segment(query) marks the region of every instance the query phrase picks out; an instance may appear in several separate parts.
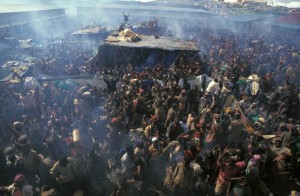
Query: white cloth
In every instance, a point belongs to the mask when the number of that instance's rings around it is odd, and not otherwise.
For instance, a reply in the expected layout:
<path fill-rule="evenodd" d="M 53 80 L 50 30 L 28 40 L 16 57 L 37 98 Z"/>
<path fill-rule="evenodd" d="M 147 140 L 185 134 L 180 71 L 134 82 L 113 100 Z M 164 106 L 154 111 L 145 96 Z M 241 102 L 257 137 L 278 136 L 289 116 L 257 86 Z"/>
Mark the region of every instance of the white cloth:
<path fill-rule="evenodd" d="M 122 156 L 121 160 L 122 170 L 122 175 L 124 175 L 128 177 L 131 177 L 132 171 L 133 173 L 133 168 L 134 166 L 132 161 L 127 153 L 126 153 Z"/>
<path fill-rule="evenodd" d="M 251 95 L 256 95 L 258 93 L 259 87 L 259 77 L 255 74 L 251 75 L 248 77 L 248 81 L 249 80 L 252 82 L 251 87 Z"/>
<path fill-rule="evenodd" d="M 219 83 L 218 83 L 213 80 L 209 83 L 209 84 L 206 89 L 206 92 L 211 93 L 215 93 L 219 91 L 220 90 Z"/>
<path fill-rule="evenodd" d="M 203 171 L 201 167 L 197 162 L 196 164 L 193 160 L 190 164 L 190 166 L 194 171 L 195 174 L 199 175 L 203 173 Z"/>
<path fill-rule="evenodd" d="M 209 77 L 205 74 L 202 75 L 198 76 L 197 76 L 194 82 L 194 85 L 198 86 L 196 87 L 201 87 L 200 90 L 202 93 L 202 86 L 206 87 L 205 88 L 205 90 L 208 85 L 212 80 L 213 79 Z"/>
<path fill-rule="evenodd" d="M 195 85 L 196 84 L 196 80 L 194 79 L 188 79 L 187 82 L 187 84 L 188 82 L 191 87 Z M 182 88 L 184 88 L 184 79 L 180 79 L 178 83 L 178 85 Z"/>

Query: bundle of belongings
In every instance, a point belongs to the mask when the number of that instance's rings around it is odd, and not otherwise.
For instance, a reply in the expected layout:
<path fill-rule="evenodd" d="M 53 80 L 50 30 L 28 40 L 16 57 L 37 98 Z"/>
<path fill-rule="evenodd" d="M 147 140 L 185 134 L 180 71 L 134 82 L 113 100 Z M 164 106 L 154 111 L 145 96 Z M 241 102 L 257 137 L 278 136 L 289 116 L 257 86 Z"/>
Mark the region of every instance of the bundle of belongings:
<path fill-rule="evenodd" d="M 115 33 L 107 37 L 106 41 L 113 42 L 125 41 L 134 42 L 140 41 L 142 39 L 140 35 L 135 33 L 129 29 L 125 29 L 119 32 L 120 33 Z"/>

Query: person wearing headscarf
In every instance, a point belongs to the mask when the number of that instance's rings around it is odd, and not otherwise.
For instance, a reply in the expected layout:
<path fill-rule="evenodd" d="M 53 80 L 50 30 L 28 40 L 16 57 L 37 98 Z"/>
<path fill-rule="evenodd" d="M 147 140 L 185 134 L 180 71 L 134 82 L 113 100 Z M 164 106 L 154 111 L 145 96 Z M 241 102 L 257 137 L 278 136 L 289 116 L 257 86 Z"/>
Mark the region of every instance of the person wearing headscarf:
<path fill-rule="evenodd" d="M 261 163 L 262 158 L 261 155 L 257 154 L 254 154 L 252 158 L 249 161 L 247 165 L 246 172 L 246 176 L 249 184 L 251 188 L 251 191 L 252 195 L 257 196 L 262 195 L 260 196 L 265 196 L 269 195 L 269 192 L 267 187 L 265 183 L 262 180 L 261 181 L 259 168 Z"/>

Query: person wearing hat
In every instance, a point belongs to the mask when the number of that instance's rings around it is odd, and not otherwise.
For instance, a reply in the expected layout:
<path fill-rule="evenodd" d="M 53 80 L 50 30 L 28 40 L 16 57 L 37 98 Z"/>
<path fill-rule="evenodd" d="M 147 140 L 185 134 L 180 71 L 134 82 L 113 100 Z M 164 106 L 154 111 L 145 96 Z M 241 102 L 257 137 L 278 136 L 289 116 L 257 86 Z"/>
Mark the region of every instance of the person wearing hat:
<path fill-rule="evenodd" d="M 149 167 L 151 174 L 151 182 L 153 182 L 155 186 L 156 185 L 160 186 L 162 182 L 163 178 L 163 171 L 164 167 L 162 167 L 162 160 L 161 156 L 160 145 L 159 141 L 157 137 L 153 137 L 151 140 L 151 144 L 149 148 L 148 149 L 150 156 L 149 154 L 149 159 L 148 164 L 149 162 Z"/>

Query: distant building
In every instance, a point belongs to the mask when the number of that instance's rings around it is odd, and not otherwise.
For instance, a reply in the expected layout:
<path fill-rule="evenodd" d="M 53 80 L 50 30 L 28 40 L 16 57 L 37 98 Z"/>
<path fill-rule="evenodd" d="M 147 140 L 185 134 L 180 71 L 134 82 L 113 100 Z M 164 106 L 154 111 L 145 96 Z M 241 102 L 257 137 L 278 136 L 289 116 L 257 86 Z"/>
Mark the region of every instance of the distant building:
<path fill-rule="evenodd" d="M 268 3 L 268 0 L 218 0 L 226 3 Z"/>
<path fill-rule="evenodd" d="M 241 0 L 224 0 L 225 3 L 241 3 L 243 1 Z"/>
<path fill-rule="evenodd" d="M 242 2 L 247 3 L 247 2 L 260 3 L 268 3 L 268 0 L 242 0 Z"/>
<path fill-rule="evenodd" d="M 34 31 L 38 31 L 44 34 L 50 32 L 45 30 L 47 25 L 51 26 L 51 28 L 47 27 L 49 29 L 51 29 L 56 32 L 60 28 L 58 24 L 65 22 L 66 18 L 65 8 L 55 6 L 41 5 L 9 4 L 1 4 L 0 9 L 0 31 L 8 33 L 10 35 L 25 34 L 25 32 L 29 33 Z"/>

